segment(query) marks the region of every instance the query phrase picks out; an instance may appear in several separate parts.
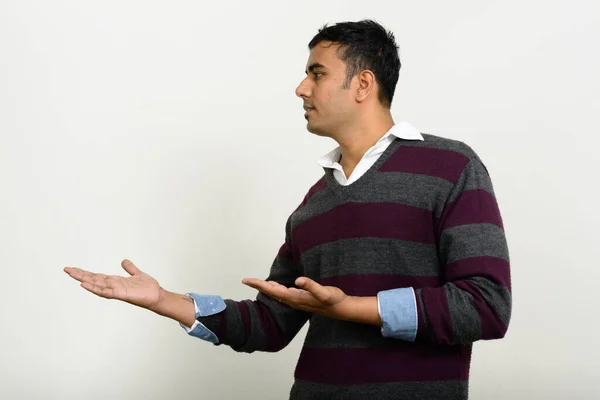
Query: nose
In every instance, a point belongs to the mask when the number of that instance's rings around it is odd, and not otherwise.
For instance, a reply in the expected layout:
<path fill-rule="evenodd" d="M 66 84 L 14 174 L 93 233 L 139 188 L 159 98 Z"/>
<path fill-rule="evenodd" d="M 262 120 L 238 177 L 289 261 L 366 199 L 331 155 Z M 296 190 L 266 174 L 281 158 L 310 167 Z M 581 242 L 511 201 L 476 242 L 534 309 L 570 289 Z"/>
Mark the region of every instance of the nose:
<path fill-rule="evenodd" d="M 308 76 L 307 78 L 303 79 L 296 89 L 295 92 L 296 96 L 303 98 L 309 97 L 310 93 L 310 89 L 308 84 L 307 83 Z"/>

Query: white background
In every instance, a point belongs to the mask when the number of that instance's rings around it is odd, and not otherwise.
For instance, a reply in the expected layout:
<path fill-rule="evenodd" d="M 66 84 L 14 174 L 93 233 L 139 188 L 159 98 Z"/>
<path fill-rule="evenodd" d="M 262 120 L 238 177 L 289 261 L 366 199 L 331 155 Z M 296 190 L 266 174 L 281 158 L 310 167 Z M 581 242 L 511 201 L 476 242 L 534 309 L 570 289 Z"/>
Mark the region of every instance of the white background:
<path fill-rule="evenodd" d="M 598 244 L 600 224 L 597 156 L 600 130 L 600 4 L 596 1 L 262 1 L 0 1 L 0 399 L 286 399 L 306 329 L 281 353 L 240 354 L 187 336 L 178 323 L 121 302 L 105 300 L 88 293 L 61 271 L 66 264 L 109 274 L 123 274 L 119 261 L 128 257 L 170 291 L 215 294 L 238 300 L 255 297 L 255 291 L 240 284 L 243 277 L 265 277 L 283 238 L 285 220 L 323 171 L 315 161 L 335 146 L 333 141 L 307 133 L 301 102 L 293 93 L 304 74 L 308 42 L 324 23 L 373 18 L 395 33 L 403 66 L 392 109 L 396 121 L 406 120 L 422 131 L 464 141 L 479 154 L 490 171 L 505 224 L 511 255 L 514 307 L 511 324 L 505 339 L 475 344 L 469 385 L 472 399 L 597 399 L 600 362 L 598 343 Z"/>

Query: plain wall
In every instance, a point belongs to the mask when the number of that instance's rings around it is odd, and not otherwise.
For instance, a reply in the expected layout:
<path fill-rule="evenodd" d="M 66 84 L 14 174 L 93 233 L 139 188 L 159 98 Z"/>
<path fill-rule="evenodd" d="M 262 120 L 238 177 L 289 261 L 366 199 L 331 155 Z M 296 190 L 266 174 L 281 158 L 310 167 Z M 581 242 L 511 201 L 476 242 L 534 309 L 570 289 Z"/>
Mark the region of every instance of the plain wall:
<path fill-rule="evenodd" d="M 472 399 L 597 399 L 600 362 L 598 343 L 599 270 L 597 254 L 600 224 L 597 162 L 600 101 L 600 6 L 598 1 L 251 1 L 0 1 L 0 399 L 286 399 L 307 326 L 282 352 L 243 354 L 187 336 L 178 323 L 121 302 L 105 300 L 87 292 L 61 270 L 68 264 L 101 273 L 126 275 L 119 262 L 128 257 L 170 291 L 215 294 L 238 300 L 255 297 L 255 291 L 241 284 L 242 277 L 265 277 L 284 237 L 284 222 L 323 171 L 315 161 L 337 145 L 333 141 L 307 133 L 302 102 L 293 92 L 304 75 L 310 40 L 322 24 L 373 17 L 394 33 L 399 44 L 402 67 L 392 110 L 396 122 L 406 120 L 425 132 L 464 141 L 479 154 L 490 172 L 506 228 L 511 258 L 514 306 L 511 324 L 505 339 L 474 344 L 470 388 Z"/>

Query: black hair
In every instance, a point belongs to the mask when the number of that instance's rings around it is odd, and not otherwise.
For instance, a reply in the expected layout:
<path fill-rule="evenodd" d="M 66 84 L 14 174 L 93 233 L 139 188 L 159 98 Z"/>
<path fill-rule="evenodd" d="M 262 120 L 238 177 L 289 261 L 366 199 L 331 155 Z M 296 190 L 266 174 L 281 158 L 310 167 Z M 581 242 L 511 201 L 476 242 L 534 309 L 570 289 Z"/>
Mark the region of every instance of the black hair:
<path fill-rule="evenodd" d="M 372 71 L 379 86 L 378 98 L 381 104 L 387 108 L 391 107 L 396 85 L 399 77 L 399 72 L 401 65 L 398 54 L 398 47 L 395 41 L 394 35 L 378 23 L 372 20 L 362 20 L 357 22 L 341 22 L 331 26 L 324 25 L 308 44 L 309 51 L 313 49 L 316 45 L 323 41 L 333 42 L 332 44 L 339 44 L 338 57 L 346 64 L 346 77 L 344 88 L 349 88 L 352 78 L 365 69 Z"/>

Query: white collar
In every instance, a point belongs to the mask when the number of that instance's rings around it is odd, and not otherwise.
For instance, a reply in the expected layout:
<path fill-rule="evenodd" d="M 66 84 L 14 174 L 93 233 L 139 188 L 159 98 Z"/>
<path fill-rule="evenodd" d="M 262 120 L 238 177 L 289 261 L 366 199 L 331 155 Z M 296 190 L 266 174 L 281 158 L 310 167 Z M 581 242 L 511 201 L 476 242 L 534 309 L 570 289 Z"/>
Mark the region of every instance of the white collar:
<path fill-rule="evenodd" d="M 408 140 L 419 140 L 423 141 L 424 139 L 419 130 L 409 123 L 405 121 L 399 123 L 392 126 L 378 141 L 373 147 L 367 151 L 367 153 L 372 149 L 376 147 L 387 139 L 391 134 L 397 138 Z M 321 166 L 330 168 L 337 164 L 340 159 L 341 151 L 339 145 L 338 147 L 326 154 L 317 161 Z"/>

